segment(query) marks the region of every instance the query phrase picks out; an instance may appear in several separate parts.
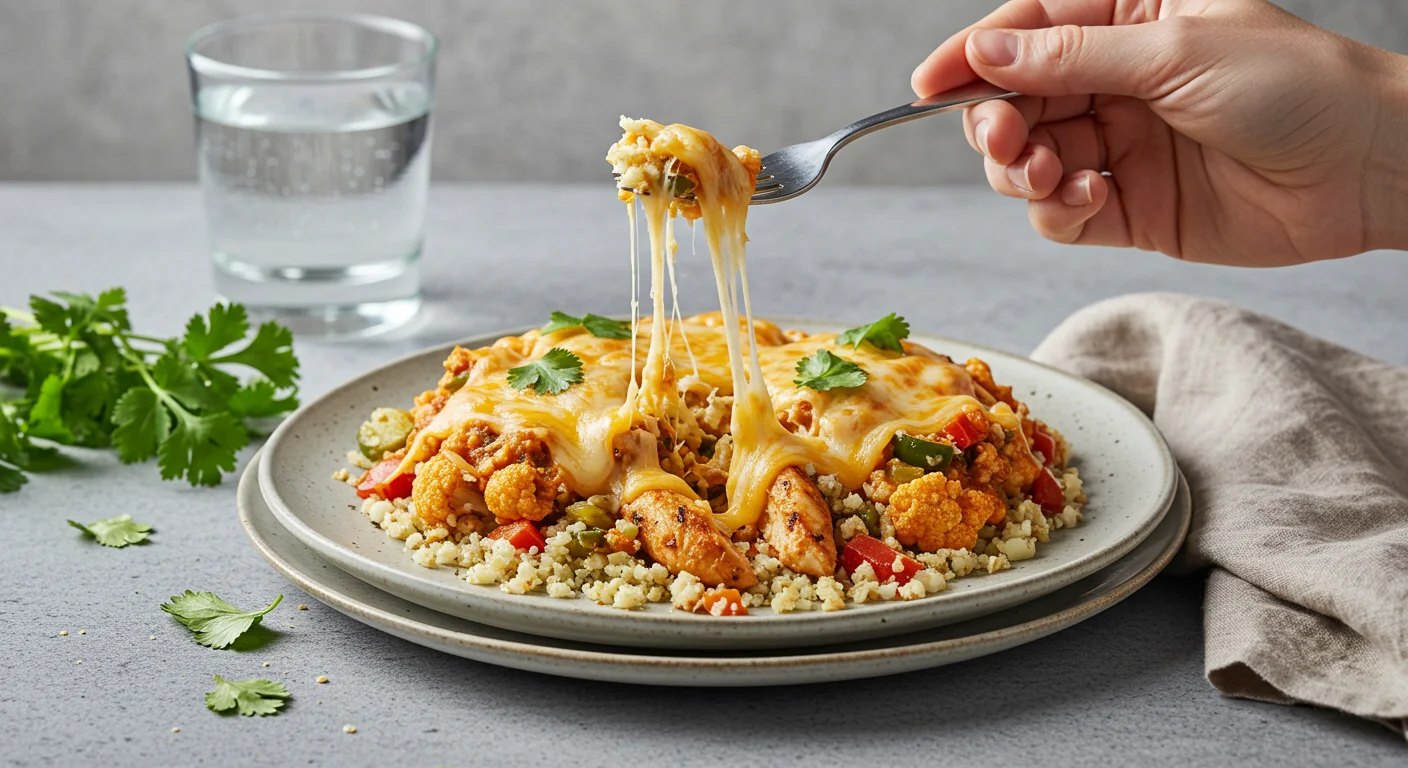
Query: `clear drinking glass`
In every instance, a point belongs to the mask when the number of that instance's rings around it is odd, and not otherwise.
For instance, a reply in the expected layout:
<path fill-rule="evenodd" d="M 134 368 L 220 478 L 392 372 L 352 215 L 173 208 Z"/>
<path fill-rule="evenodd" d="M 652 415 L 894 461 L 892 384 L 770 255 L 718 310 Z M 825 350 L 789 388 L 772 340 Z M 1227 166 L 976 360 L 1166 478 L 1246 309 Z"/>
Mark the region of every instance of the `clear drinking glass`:
<path fill-rule="evenodd" d="M 426 30 L 408 22 L 368 15 L 327 13 L 287 13 L 242 18 L 210 25 L 194 33 L 187 43 L 198 155 L 217 290 L 222 298 L 245 305 L 254 313 L 276 318 L 306 336 L 343 337 L 368 335 L 395 327 L 414 316 L 420 304 L 419 268 L 429 176 L 436 38 Z"/>

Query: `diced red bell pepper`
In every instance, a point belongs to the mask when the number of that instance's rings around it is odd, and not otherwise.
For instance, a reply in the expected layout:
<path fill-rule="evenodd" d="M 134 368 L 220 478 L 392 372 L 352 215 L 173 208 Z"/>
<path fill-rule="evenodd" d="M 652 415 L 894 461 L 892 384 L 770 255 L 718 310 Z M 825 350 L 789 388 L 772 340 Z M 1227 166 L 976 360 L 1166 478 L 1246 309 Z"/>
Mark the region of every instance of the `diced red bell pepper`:
<path fill-rule="evenodd" d="M 986 429 L 980 425 L 981 419 L 974 419 L 973 415 L 968 412 L 963 412 L 945 428 L 944 432 L 960 450 L 965 450 L 972 445 L 982 440 L 987 434 Z"/>
<path fill-rule="evenodd" d="M 716 589 L 706 592 L 701 603 L 701 607 L 712 616 L 744 616 L 749 614 L 737 589 L 727 588 L 729 589 Z"/>
<path fill-rule="evenodd" d="M 1063 490 L 1051 471 L 1043 467 L 1032 485 L 1030 491 L 1032 499 L 1040 506 L 1044 514 L 1051 516 L 1058 514 L 1063 510 L 1065 501 Z"/>
<path fill-rule="evenodd" d="M 536 546 L 539 552 L 545 551 L 546 541 L 540 532 L 533 523 L 525 520 L 520 520 L 497 528 L 489 534 L 486 538 L 507 541 L 516 548 L 522 550 L 529 550 Z"/>
<path fill-rule="evenodd" d="M 905 584 L 924 567 L 919 562 L 898 552 L 877 539 L 866 535 L 858 535 L 850 540 L 843 549 L 841 556 L 843 566 L 848 573 L 853 573 L 863 563 L 869 563 L 875 571 L 877 579 L 882 582 L 893 576 L 899 585 Z M 898 559 L 900 565 L 899 569 L 894 568 Z"/>
<path fill-rule="evenodd" d="M 1045 459 L 1045 463 L 1048 467 L 1056 462 L 1057 444 L 1054 437 L 1037 426 L 1033 433 L 1032 442 L 1031 446 L 1033 450 L 1041 453 Z"/>
<path fill-rule="evenodd" d="M 375 464 L 358 485 L 356 491 L 358 496 L 365 499 L 376 493 L 389 500 L 405 497 L 411 495 L 414 478 L 412 473 L 395 474 L 403 460 L 399 458 L 390 458 Z"/>

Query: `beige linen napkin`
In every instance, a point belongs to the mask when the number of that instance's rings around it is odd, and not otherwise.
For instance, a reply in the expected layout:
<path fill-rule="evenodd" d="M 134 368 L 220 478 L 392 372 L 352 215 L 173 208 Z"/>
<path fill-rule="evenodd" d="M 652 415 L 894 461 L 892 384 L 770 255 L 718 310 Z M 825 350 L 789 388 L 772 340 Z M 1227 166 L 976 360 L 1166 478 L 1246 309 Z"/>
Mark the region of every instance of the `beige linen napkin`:
<path fill-rule="evenodd" d="M 1221 302 L 1168 294 L 1145 294 L 1104 301 L 1077 312 L 1056 329 L 1032 354 L 1035 359 L 1092 379 L 1123 395 L 1151 416 L 1167 440 L 1193 491 L 1194 522 L 1186 547 L 1193 563 L 1210 567 L 1205 600 L 1206 669 L 1209 681 L 1224 694 L 1278 703 L 1309 703 L 1339 709 L 1408 731 L 1408 368 L 1391 366 L 1301 332 L 1272 319 Z"/>

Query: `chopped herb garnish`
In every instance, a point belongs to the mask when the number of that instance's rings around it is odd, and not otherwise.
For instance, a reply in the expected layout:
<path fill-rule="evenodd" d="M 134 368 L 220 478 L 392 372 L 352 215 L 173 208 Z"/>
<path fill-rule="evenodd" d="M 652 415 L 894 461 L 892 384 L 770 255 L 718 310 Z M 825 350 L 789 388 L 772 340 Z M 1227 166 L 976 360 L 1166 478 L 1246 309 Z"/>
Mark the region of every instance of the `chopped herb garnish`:
<path fill-rule="evenodd" d="M 582 381 L 582 360 L 570 351 L 554 347 L 540 358 L 525 365 L 511 369 L 507 373 L 508 383 L 515 389 L 521 390 L 531 386 L 538 394 L 558 394 L 564 391 L 572 384 Z"/>
<path fill-rule="evenodd" d="M 117 517 L 98 520 L 85 525 L 72 520 L 66 520 L 69 525 L 80 530 L 103 546 L 119 548 L 147 540 L 153 526 L 146 524 L 133 522 L 131 515 L 125 514 Z"/>
<path fill-rule="evenodd" d="M 219 649 L 230 645 L 281 602 L 282 595 L 278 596 L 269 606 L 259 611 L 243 612 L 210 592 L 195 592 L 188 590 L 181 595 L 173 596 L 169 602 L 161 605 L 162 609 L 195 633 L 195 639 L 199 644 Z"/>
<path fill-rule="evenodd" d="M 904 349 L 901 341 L 909 336 L 909 326 L 904 318 L 892 313 L 875 322 L 845 331 L 836 338 L 836 345 L 857 349 L 862 342 L 869 342 L 876 347 L 904 354 Z"/>
<path fill-rule="evenodd" d="M 589 313 L 581 318 L 555 311 L 550 314 L 550 322 L 541 328 L 543 333 L 547 334 L 570 328 L 582 327 L 594 337 L 609 339 L 627 339 L 631 338 L 630 322 L 617 320 Z"/>
<path fill-rule="evenodd" d="M 801 359 L 796 366 L 797 377 L 793 383 L 799 387 L 806 387 L 819 391 L 824 391 L 836 388 L 860 387 L 868 378 L 868 373 L 855 363 L 835 355 L 824 349 L 819 349 L 812 355 Z"/>
<path fill-rule="evenodd" d="M 276 714 L 291 696 L 284 683 L 260 679 L 240 681 L 229 681 L 216 674 L 214 678 L 217 687 L 205 695 L 206 706 L 212 711 L 224 712 L 235 708 L 241 716 L 263 716 Z"/>

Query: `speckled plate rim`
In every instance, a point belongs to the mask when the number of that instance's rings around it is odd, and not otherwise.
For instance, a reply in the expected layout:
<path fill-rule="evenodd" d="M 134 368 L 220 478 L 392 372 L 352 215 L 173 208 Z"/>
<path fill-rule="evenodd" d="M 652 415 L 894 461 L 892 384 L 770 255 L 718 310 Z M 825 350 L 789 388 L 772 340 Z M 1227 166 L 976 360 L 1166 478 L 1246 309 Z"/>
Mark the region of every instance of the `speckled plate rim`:
<path fill-rule="evenodd" d="M 257 488 L 256 472 L 262 453 L 255 456 L 239 482 L 237 501 L 240 524 L 257 552 L 280 574 L 319 601 L 369 627 L 422 646 L 472 660 L 531 672 L 589 680 L 671 686 L 746 687 L 831 682 L 896 674 L 961 662 L 1032 642 L 1097 615 L 1135 593 L 1171 563 L 1187 536 L 1192 520 L 1191 496 L 1181 474 L 1171 510 L 1152 535 L 1125 558 L 1149 557 L 1149 561 L 1123 581 L 1109 588 L 1082 593 L 1078 604 L 1030 620 L 944 640 L 796 655 L 710 656 L 655 655 L 630 648 L 556 646 L 553 638 L 523 635 L 525 642 L 488 637 L 412 619 L 366 603 L 328 586 L 274 550 L 253 519 L 259 507 L 267 513 L 270 525 L 280 525 Z M 472 629 L 474 622 L 442 614 L 383 592 L 384 600 L 405 604 L 405 613 L 421 612 Z M 308 559 L 341 571 L 305 545 Z M 967 622 L 974 625 L 998 622 L 1002 617 L 989 616 Z M 1061 590 L 1080 590 L 1086 587 L 1078 581 Z M 354 578 L 364 589 L 378 591 L 372 586 Z M 1031 602 L 1017 611 L 1036 609 Z M 1106 568 L 1118 568 L 1123 559 Z"/>
<path fill-rule="evenodd" d="M 314 529 L 279 493 L 269 460 L 260 464 L 259 483 L 265 499 L 282 524 L 324 558 L 378 588 L 415 603 L 473 621 L 541 635 L 642 647 L 712 647 L 755 648 L 826 644 L 894 634 L 965 620 L 1032 600 L 1100 570 L 1131 551 L 1160 523 L 1177 489 L 1177 468 L 1162 436 L 1150 420 L 1132 404 L 1101 385 L 1013 353 L 941 336 L 915 332 L 912 338 L 935 349 L 959 347 L 980 353 L 993 365 L 1010 363 L 1032 367 L 1071 386 L 1095 393 L 1111 407 L 1123 411 L 1158 455 L 1157 471 L 1162 486 L 1142 510 L 1143 522 L 1101 548 L 1092 549 L 1063 563 L 1031 570 L 1041 560 L 1025 561 L 1019 568 L 990 577 L 994 584 L 958 583 L 962 589 L 926 599 L 860 606 L 844 612 L 777 615 L 765 610 L 726 626 L 713 617 L 689 615 L 666 609 L 625 612 L 579 600 L 559 601 L 540 595 L 517 596 L 462 583 L 448 584 L 405 557 L 394 565 L 379 562 Z M 371 384 L 402 365 L 423 365 L 429 358 L 443 358 L 454 345 L 447 344 L 402 356 L 336 386 L 285 420 L 265 444 L 264 455 L 276 457 L 304 423 L 345 393 Z M 801 328 L 811 332 L 839 332 L 845 326 L 824 320 L 782 317 L 766 319 L 783 327 Z M 528 326 L 474 335 L 458 343 L 472 346 L 528 331 Z"/>

